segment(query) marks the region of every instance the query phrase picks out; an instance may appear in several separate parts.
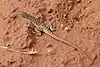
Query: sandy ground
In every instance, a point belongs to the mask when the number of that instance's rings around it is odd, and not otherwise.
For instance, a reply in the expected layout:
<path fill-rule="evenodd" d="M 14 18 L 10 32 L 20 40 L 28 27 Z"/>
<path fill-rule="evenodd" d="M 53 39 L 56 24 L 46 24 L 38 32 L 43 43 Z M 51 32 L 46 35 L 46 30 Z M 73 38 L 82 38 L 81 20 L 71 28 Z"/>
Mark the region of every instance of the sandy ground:
<path fill-rule="evenodd" d="M 100 40 L 100 0 L 0 0 L 0 42 L 1 46 L 6 46 L 12 49 L 18 50 L 21 51 L 36 50 L 40 52 L 44 52 L 44 54 L 40 55 L 28 55 L 11 51 L 0 48 L 0 67 L 99 67 L 100 65 Z M 77 50 L 60 42 L 56 40 L 45 34 L 42 34 L 42 36 L 37 36 L 34 30 L 34 26 L 33 29 L 28 26 L 28 21 L 23 18 L 19 15 L 22 12 L 26 12 L 30 14 L 40 20 L 42 23 L 47 24 L 51 24 L 55 25 L 56 29 L 56 30 L 54 33 L 61 38 L 65 39 L 66 40 L 74 45 L 76 45 L 80 48 L 86 53 L 87 53 L 89 57 L 93 59 L 94 63 L 93 63 L 85 56 Z M 45 53 L 49 50 L 52 49 L 55 48 L 54 50 L 49 53 Z"/>

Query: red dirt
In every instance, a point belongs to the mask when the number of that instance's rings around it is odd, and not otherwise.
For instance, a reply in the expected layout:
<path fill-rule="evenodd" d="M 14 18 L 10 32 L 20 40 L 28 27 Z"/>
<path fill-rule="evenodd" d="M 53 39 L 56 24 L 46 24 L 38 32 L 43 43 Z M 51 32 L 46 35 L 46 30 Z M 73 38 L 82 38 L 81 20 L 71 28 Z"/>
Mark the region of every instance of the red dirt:
<path fill-rule="evenodd" d="M 3 46 L 9 46 L 9 48 L 10 48 L 23 51 L 31 50 L 31 49 L 45 52 L 46 51 L 49 49 L 55 48 L 55 50 L 51 53 L 47 54 L 45 53 L 42 55 L 28 55 L 20 53 L 18 53 L 10 51 L 0 48 L 0 67 L 99 67 L 100 65 L 100 60 L 99 62 L 100 56 L 100 41 L 99 43 L 100 35 L 100 11 L 100 0 L 32 0 L 0 0 L 0 44 Z M 48 24 L 50 23 L 55 24 L 56 28 L 56 30 L 54 33 L 58 35 L 59 37 L 64 39 L 73 44 L 74 45 L 76 45 L 89 55 L 89 57 L 93 59 L 95 62 L 96 63 L 91 63 L 91 61 L 77 50 L 76 50 L 69 46 L 64 45 L 66 44 L 61 43 L 58 41 L 45 34 L 42 35 L 44 36 L 36 36 L 32 31 L 36 32 L 32 29 L 29 28 L 27 22 L 29 22 L 20 16 L 18 15 L 22 12 L 26 12 L 29 13 L 40 20 L 43 23 Z M 68 30 L 65 29 L 68 28 Z"/>

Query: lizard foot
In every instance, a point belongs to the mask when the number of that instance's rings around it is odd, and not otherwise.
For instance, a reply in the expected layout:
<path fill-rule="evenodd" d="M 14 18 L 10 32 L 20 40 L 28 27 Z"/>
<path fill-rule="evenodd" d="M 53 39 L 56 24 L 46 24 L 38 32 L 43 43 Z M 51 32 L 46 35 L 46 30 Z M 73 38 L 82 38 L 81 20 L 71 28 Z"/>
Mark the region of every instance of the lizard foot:
<path fill-rule="evenodd" d="M 51 23 L 46 26 L 52 31 L 55 31 L 55 28 Z"/>

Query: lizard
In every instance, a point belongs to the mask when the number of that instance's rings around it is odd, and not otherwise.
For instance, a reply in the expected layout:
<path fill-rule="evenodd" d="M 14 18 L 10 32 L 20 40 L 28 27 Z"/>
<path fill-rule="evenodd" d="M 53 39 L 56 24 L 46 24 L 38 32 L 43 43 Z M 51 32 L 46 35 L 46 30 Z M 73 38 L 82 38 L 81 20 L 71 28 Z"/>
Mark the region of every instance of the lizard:
<path fill-rule="evenodd" d="M 89 59 L 92 61 L 93 61 L 86 53 L 75 45 L 74 45 L 63 39 L 62 39 L 52 32 L 54 30 L 52 25 L 47 25 L 43 23 L 42 23 L 37 19 L 35 18 L 31 15 L 26 12 L 21 12 L 20 16 L 21 15 L 24 19 L 25 18 L 30 21 L 29 23 L 33 24 L 35 26 L 35 30 L 39 33 L 40 36 L 42 31 L 43 32 L 48 35 L 55 39 L 68 45 L 78 50 L 79 51 Z"/>

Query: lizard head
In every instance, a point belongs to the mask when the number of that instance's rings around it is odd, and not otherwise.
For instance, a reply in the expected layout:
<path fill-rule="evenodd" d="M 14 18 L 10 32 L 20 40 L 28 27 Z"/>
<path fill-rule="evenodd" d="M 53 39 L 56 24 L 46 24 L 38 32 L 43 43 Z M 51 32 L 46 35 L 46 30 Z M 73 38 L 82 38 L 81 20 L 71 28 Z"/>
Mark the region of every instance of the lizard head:
<path fill-rule="evenodd" d="M 21 12 L 21 14 L 20 15 L 24 18 L 31 20 L 32 20 L 33 17 L 29 14 L 25 12 Z"/>

